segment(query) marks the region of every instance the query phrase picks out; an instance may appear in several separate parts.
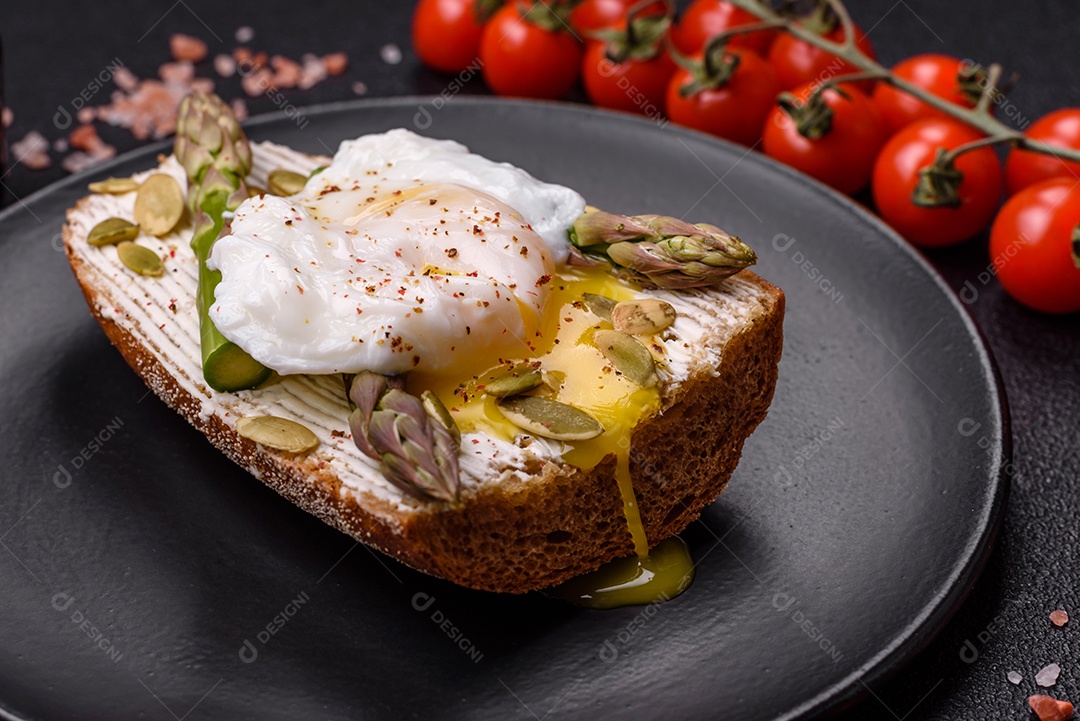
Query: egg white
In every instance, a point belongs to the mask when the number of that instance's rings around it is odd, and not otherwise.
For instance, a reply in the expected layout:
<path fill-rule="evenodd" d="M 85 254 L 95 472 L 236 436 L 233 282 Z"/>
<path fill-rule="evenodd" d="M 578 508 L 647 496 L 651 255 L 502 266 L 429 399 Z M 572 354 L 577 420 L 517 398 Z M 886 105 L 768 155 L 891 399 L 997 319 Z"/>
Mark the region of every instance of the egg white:
<path fill-rule="evenodd" d="M 394 374 L 416 369 L 432 372 L 455 372 L 471 367 L 478 355 L 521 354 L 543 314 L 555 268 L 569 252 L 565 233 L 585 204 L 572 190 L 540 182 L 518 168 L 474 155 L 455 142 L 431 140 L 400 130 L 343 143 L 332 164 L 293 198 L 262 196 L 246 201 L 236 212 L 231 233 L 216 242 L 209 263 L 223 273 L 210 315 L 221 332 L 267 366 L 283 374 L 373 371 Z"/>

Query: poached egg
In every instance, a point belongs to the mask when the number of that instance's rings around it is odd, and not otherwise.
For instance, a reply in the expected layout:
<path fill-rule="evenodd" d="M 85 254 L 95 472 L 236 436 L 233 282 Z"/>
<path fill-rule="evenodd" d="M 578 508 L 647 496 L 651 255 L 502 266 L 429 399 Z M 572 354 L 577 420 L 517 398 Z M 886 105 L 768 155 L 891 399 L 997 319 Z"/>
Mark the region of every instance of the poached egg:
<path fill-rule="evenodd" d="M 477 358 L 520 353 L 541 324 L 554 273 L 570 252 L 567 231 L 586 206 L 581 196 L 569 188 L 539 181 L 520 168 L 478 156 L 454 141 L 429 139 L 402 129 L 343 142 L 331 165 L 310 179 L 300 193 L 292 197 L 259 196 L 245 201 L 236 212 L 229 234 L 216 241 L 207 265 L 223 273 L 210 314 L 219 331 L 262 363 L 280 373 L 324 374 L 370 370 L 391 375 L 414 370 L 450 374 L 473 367 Z"/>

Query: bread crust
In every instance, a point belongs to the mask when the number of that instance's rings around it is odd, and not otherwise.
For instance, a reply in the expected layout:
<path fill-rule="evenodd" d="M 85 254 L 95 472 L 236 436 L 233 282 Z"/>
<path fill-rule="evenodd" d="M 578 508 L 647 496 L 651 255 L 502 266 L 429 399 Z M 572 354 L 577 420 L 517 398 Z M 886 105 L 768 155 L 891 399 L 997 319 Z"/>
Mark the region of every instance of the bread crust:
<path fill-rule="evenodd" d="M 205 435 L 212 444 L 275 491 L 332 526 L 418 570 L 479 590 L 519 593 L 552 586 L 634 551 L 614 473 L 614 455 L 587 472 L 562 463 L 536 461 L 531 478 L 483 485 L 455 507 L 433 503 L 417 509 L 401 509 L 372 494 L 342 489 L 342 483 L 323 463 L 266 449 L 242 437 L 218 415 L 201 413 L 202 404 L 175 379 L 150 348 L 101 310 L 103 300 L 94 283 L 94 270 L 73 251 L 69 226 L 63 230 L 68 258 L 91 311 L 114 346 L 159 397 Z M 648 539 L 652 545 L 683 530 L 721 493 L 739 461 L 744 441 L 765 417 L 773 395 L 782 348 L 782 327 L 785 299 L 781 290 L 747 270 L 740 275 L 759 287 L 761 310 L 727 341 L 718 369 L 704 369 L 678 385 L 664 401 L 663 412 L 643 421 L 633 433 L 630 455 L 631 477 Z"/>

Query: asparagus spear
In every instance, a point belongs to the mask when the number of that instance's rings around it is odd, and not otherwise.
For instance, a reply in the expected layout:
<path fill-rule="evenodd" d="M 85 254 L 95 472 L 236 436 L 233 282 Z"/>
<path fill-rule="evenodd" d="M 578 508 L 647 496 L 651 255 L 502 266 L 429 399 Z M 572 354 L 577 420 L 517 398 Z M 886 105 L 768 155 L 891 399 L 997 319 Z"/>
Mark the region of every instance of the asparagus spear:
<path fill-rule="evenodd" d="M 368 456 L 380 461 L 387 479 L 403 490 L 417 497 L 449 501 L 457 500 L 459 493 L 459 470 L 457 457 L 460 445 L 460 433 L 452 417 L 435 395 L 426 391 L 421 399 L 406 393 L 402 377 L 389 377 L 367 371 L 345 378 L 346 391 L 351 402 L 355 407 L 348 420 L 355 444 Z"/>
<path fill-rule="evenodd" d="M 199 263 L 199 286 L 196 305 L 199 311 L 203 374 L 206 381 L 214 390 L 229 392 L 251 388 L 265 381 L 271 371 L 222 335 L 209 317 L 209 310 L 215 300 L 215 290 L 221 279 L 221 272 L 207 268 L 206 262 L 216 238 L 229 231 L 223 216 L 226 211 L 234 211 L 249 194 L 244 180 L 251 168 L 252 160 L 250 145 L 231 110 L 217 96 L 199 93 L 184 98 L 179 111 L 174 153 L 185 169 L 189 182 L 188 202 L 195 219 L 195 230 L 191 243 Z"/>
<path fill-rule="evenodd" d="M 647 287 L 672 288 L 686 288 L 712 285 L 757 262 L 756 254 L 739 239 L 710 224 L 691 224 L 676 218 L 656 215 L 625 216 L 601 211 L 589 211 L 578 217 L 569 233 L 571 242 L 588 256 L 600 257 L 610 261 L 616 272 Z"/>

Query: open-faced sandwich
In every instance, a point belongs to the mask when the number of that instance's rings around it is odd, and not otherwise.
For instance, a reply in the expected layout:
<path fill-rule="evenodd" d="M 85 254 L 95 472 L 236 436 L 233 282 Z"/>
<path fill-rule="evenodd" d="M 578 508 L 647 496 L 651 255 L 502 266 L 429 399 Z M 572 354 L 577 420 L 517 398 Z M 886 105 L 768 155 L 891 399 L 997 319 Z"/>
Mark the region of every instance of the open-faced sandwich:
<path fill-rule="evenodd" d="M 657 215 L 623 216 L 592 209 L 574 190 L 541 182 L 515 166 L 486 159 L 451 141 L 428 139 L 400 129 L 343 142 L 334 159 L 314 158 L 271 143 L 250 145 L 229 109 L 214 96 L 191 96 L 182 104 L 174 155 L 136 177 L 104 181 L 67 213 L 66 252 L 92 312 L 117 348 L 153 391 L 245 470 L 323 521 L 419 570 L 477 589 L 517 593 L 552 586 L 625 556 L 636 560 L 621 567 L 630 579 L 668 576 L 669 594 L 685 588 L 691 567 L 681 546 L 657 545 L 685 528 L 720 493 L 738 462 L 744 441 L 766 414 L 774 389 L 782 343 L 783 293 L 748 270 L 755 254 L 738 239 L 715 227 Z M 629 579 L 606 579 L 574 594 L 604 604 L 605 591 Z"/>

